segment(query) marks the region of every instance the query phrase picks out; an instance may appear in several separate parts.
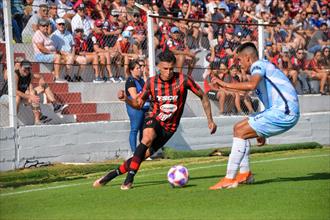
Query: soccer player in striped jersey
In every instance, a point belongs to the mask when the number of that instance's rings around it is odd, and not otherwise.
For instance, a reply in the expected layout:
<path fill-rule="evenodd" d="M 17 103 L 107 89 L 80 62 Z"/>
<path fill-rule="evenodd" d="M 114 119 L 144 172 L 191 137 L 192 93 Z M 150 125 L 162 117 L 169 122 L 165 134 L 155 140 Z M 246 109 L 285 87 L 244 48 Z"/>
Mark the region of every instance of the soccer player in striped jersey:
<path fill-rule="evenodd" d="M 159 62 L 158 66 L 160 73 L 148 79 L 144 86 L 143 90 L 136 99 L 129 99 L 122 90 L 118 92 L 118 98 L 135 108 L 141 109 L 148 98 L 151 102 L 149 110 L 146 113 L 143 131 L 143 136 L 141 142 L 134 153 L 134 155 L 117 168 L 94 182 L 93 186 L 98 187 L 102 186 L 119 175 L 127 173 L 126 179 L 121 186 L 121 190 L 127 190 L 131 188 L 133 183 L 134 177 L 138 170 L 142 161 L 150 156 L 164 145 L 172 136 L 178 128 L 186 100 L 189 89 L 201 99 L 202 105 L 207 117 L 208 125 L 211 134 L 215 133 L 217 127 L 213 120 L 209 100 L 207 96 L 191 77 L 179 72 L 173 71 L 176 61 L 175 55 L 171 52 L 167 50 L 159 54 Z"/>
<path fill-rule="evenodd" d="M 213 186 L 208 189 L 215 190 L 225 188 L 233 188 L 237 187 L 239 183 L 253 183 L 253 176 L 249 167 L 249 156 L 250 146 L 249 139 L 253 138 L 257 138 L 258 143 L 262 146 L 265 142 L 265 138 L 280 134 L 292 128 L 298 121 L 300 115 L 298 97 L 295 89 L 284 73 L 267 60 L 258 60 L 258 51 L 253 43 L 248 42 L 239 46 L 237 50 L 238 56 L 241 66 L 246 72 L 251 74 L 250 81 L 246 82 L 226 83 L 218 79 L 212 80 L 224 89 L 238 91 L 246 91 L 255 90 L 258 96 L 265 107 L 265 110 L 239 122 L 234 127 L 234 135 L 232 147 L 228 162 L 226 176 Z"/>

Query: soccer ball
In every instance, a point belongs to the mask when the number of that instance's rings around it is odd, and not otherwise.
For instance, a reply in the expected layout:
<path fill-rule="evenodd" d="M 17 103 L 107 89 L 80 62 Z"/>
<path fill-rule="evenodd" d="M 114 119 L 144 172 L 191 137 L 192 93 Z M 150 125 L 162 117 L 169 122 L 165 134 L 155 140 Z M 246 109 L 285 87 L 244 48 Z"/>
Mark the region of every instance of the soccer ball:
<path fill-rule="evenodd" d="M 168 182 L 170 183 L 172 187 L 182 187 L 186 185 L 189 179 L 189 175 L 188 170 L 187 168 L 181 165 L 177 165 L 170 168 L 167 175 Z"/>

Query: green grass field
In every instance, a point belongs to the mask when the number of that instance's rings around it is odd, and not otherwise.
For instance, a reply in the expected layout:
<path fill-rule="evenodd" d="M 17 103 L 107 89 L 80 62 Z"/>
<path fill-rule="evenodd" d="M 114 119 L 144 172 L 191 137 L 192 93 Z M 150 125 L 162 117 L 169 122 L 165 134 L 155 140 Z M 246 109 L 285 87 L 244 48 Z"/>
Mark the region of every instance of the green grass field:
<path fill-rule="evenodd" d="M 225 219 L 330 219 L 330 148 L 322 149 L 290 151 L 261 154 L 255 154 L 251 156 L 252 167 L 256 181 L 254 185 L 241 185 L 236 189 L 209 191 L 208 187 L 217 182 L 219 178 L 224 176 L 226 168 L 226 158 L 220 157 L 189 158 L 177 160 L 145 161 L 135 179 L 134 189 L 127 191 L 121 191 L 119 187 L 124 177 L 119 177 L 103 188 L 95 189 L 91 187 L 94 180 L 105 173 L 98 173 L 90 175 L 83 179 L 25 186 L 14 188 L 0 188 L 0 219 L 84 219 L 88 220 L 99 219 Z M 190 173 L 190 179 L 188 185 L 183 188 L 171 188 L 166 179 L 166 174 L 171 165 L 182 164 L 186 166 Z"/>

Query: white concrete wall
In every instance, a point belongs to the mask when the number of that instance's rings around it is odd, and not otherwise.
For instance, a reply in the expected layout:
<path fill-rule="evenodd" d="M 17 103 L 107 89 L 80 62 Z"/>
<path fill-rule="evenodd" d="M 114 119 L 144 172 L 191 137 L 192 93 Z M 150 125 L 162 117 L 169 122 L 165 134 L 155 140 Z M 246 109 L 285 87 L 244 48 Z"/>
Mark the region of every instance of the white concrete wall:
<path fill-rule="evenodd" d="M 89 162 L 102 161 L 117 158 L 125 158 L 129 152 L 129 145 L 128 141 L 129 129 L 129 121 L 113 121 L 106 122 L 70 124 L 39 126 L 27 126 L 19 128 L 18 133 L 18 138 L 20 161 L 20 166 L 23 165 L 26 159 L 37 159 L 44 162 L 48 161 L 53 162 Z M 218 125 L 218 129 L 217 133 L 211 136 L 208 131 L 206 118 L 183 118 L 179 129 L 166 146 L 174 147 L 178 149 L 201 149 L 230 146 L 232 141 L 232 130 L 234 123 L 242 119 L 242 116 L 233 116 L 229 117 L 215 117 L 215 121 Z M 325 113 L 316 113 L 304 114 L 296 126 L 288 132 L 278 136 L 269 139 L 269 143 L 275 144 L 286 143 L 293 143 L 311 141 L 316 141 L 322 144 L 330 145 L 330 112 Z M 0 170 L 9 170 L 14 168 L 15 156 L 15 151 L 13 135 L 13 129 L 7 128 L 0 128 Z"/>

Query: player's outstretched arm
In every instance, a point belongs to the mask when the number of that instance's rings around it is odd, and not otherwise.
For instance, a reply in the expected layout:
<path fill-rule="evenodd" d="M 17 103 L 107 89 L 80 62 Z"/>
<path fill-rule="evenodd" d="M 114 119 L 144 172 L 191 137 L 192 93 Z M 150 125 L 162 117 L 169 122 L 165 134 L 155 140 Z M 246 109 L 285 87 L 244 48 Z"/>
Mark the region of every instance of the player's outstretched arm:
<path fill-rule="evenodd" d="M 133 99 L 129 99 L 123 90 L 119 90 L 117 95 L 118 99 L 126 103 L 134 108 L 139 109 L 141 109 L 145 101 L 138 96 L 137 98 Z"/>
<path fill-rule="evenodd" d="M 257 87 L 262 78 L 262 76 L 258 74 L 254 74 L 250 79 L 250 81 L 246 82 L 242 82 L 228 83 L 216 78 L 214 78 L 212 79 L 212 83 L 216 83 L 223 88 L 229 90 L 249 91 L 255 90 Z"/>

